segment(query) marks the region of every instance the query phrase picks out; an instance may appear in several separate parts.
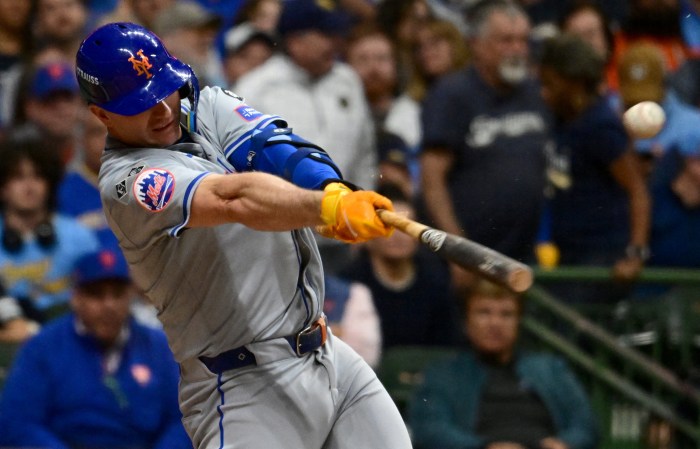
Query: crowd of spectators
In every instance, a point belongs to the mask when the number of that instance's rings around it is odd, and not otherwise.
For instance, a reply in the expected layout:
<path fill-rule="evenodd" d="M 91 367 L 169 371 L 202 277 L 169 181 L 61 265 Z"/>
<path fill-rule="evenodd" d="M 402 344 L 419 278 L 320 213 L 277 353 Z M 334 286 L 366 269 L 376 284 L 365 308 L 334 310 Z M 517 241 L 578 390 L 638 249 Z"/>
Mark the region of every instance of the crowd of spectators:
<path fill-rule="evenodd" d="M 547 244 L 557 252 L 560 264 L 609 266 L 613 282 L 592 288 L 564 284 L 557 292 L 563 301 L 612 304 L 631 292 L 630 284 L 645 266 L 700 267 L 700 0 L 131 0 L 0 0 L 0 341 L 23 342 L 45 327 L 55 333 L 68 324 L 48 324 L 57 316 L 75 315 L 75 271 L 81 258 L 96 251 L 121 251 L 102 213 L 97 181 L 106 130 L 83 103 L 75 77 L 75 52 L 82 39 L 96 26 L 113 21 L 133 21 L 154 30 L 174 55 L 194 68 L 201 85 L 224 86 L 261 112 L 279 114 L 295 131 L 328 151 L 347 180 L 363 188 L 376 189 L 393 199 L 396 209 L 454 234 L 466 236 L 529 264 L 538 264 L 537 248 Z M 397 233 L 389 239 L 352 247 L 318 236 L 327 277 L 326 312 L 333 329 L 376 368 L 383 350 L 398 345 L 462 346 L 469 341 L 460 320 L 461 300 L 483 286 L 482 280 L 421 250 L 415 242 Z M 667 115 L 666 125 L 658 136 L 636 141 L 622 126 L 621 114 L 627 108 L 646 99 L 660 103 Z M 560 422 L 543 418 L 542 448 L 591 447 L 591 442 L 561 444 L 554 434 Z M 132 315 L 153 328 L 155 312 L 132 291 Z M 47 337 L 40 334 L 22 356 L 22 364 L 43 363 L 37 352 Z M 461 438 L 484 443 L 472 427 Z M 560 370 L 557 360 L 541 359 L 549 371 Z M 512 373 L 497 372 L 515 383 Z M 433 412 L 418 408 L 416 417 Z M 542 403 L 528 405 L 543 413 Z"/>

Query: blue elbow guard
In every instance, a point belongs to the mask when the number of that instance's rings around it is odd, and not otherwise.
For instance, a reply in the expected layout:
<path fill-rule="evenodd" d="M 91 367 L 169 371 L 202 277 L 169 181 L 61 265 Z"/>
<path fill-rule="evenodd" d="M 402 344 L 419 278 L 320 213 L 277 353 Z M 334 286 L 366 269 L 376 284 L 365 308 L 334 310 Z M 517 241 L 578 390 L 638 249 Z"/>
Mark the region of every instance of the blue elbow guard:
<path fill-rule="evenodd" d="M 328 179 L 342 179 L 341 172 L 326 152 L 316 145 L 307 141 L 292 133 L 292 128 L 278 128 L 272 125 L 257 133 L 250 139 L 249 144 L 236 150 L 230 159 L 236 169 L 241 170 L 256 170 L 278 175 L 302 187 L 311 188 L 318 188 Z"/>

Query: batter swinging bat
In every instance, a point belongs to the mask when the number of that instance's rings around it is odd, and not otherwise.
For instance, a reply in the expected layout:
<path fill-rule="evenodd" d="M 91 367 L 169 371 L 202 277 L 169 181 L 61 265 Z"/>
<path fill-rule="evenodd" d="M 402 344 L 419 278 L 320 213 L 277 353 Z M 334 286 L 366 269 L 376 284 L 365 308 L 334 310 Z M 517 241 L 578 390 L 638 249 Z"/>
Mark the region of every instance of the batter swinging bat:
<path fill-rule="evenodd" d="M 381 209 L 376 212 L 384 223 L 392 226 L 414 238 L 442 257 L 466 269 L 477 273 L 518 293 L 526 291 L 533 284 L 533 277 L 532 270 L 527 266 L 494 250 L 462 237 L 447 233 L 409 219 L 391 211 Z"/>

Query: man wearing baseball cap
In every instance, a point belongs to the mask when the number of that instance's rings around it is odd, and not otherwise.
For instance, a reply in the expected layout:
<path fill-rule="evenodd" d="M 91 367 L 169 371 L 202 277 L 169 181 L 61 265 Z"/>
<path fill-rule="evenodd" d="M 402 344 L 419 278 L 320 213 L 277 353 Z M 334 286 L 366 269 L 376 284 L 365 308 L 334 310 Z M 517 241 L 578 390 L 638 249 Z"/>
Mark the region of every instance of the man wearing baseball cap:
<path fill-rule="evenodd" d="M 376 144 L 372 121 L 361 80 L 350 66 L 339 60 L 339 50 L 349 24 L 340 10 L 324 7 L 316 0 L 299 0 L 285 3 L 277 29 L 284 52 L 273 56 L 262 65 L 239 79 L 233 90 L 247 100 L 251 106 L 260 111 L 274 111 L 287 119 L 293 130 L 323 148 L 327 148 L 331 157 L 347 180 L 363 188 L 370 189 L 376 186 L 378 168 Z M 328 239 L 319 239 L 318 243 L 326 272 L 337 272 L 342 264 L 350 258 L 349 247 Z"/>
<path fill-rule="evenodd" d="M 153 32 L 159 36 L 174 56 L 192 66 L 199 78 L 202 85 L 220 85 L 223 81 L 222 61 L 215 48 L 215 40 L 222 23 L 222 18 L 209 11 L 197 2 L 192 0 L 178 0 L 159 12 L 155 18 L 153 25 Z"/>
<path fill-rule="evenodd" d="M 81 120 L 82 107 L 79 95 L 79 88 L 74 75 L 74 68 L 68 63 L 60 60 L 56 60 L 37 65 L 31 69 L 29 77 L 25 80 L 19 106 L 26 120 L 16 132 L 21 135 L 38 135 L 44 137 L 53 142 L 56 149 L 61 156 L 62 162 L 68 163 L 75 153 L 75 135 Z"/>
<path fill-rule="evenodd" d="M 235 26 L 224 35 L 224 46 L 225 52 L 223 61 L 224 72 L 227 84 L 231 86 L 235 84 L 242 76 L 258 67 L 268 60 L 274 54 L 277 43 L 274 36 L 267 32 L 256 27 L 253 23 L 247 22 Z"/>
<path fill-rule="evenodd" d="M 63 316 L 48 324 L 20 350 L 7 380 L 0 403 L 0 446 L 61 448 L 66 447 L 154 448 L 170 449 L 192 448 L 182 426 L 177 401 L 178 370 L 162 332 L 138 323 L 131 317 L 129 308 L 133 292 L 126 262 L 118 249 L 103 249 L 80 258 L 74 274 L 75 288 L 71 303 L 73 313 Z"/>

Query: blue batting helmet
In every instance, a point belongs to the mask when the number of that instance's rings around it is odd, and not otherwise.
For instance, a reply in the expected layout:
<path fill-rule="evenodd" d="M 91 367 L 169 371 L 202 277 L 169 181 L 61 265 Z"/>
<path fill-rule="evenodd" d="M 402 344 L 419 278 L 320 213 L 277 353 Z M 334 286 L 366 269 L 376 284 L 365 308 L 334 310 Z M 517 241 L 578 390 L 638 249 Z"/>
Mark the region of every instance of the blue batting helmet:
<path fill-rule="evenodd" d="M 87 101 L 113 113 L 130 116 L 138 114 L 156 105 L 179 89 L 182 97 L 189 97 L 192 107 L 195 111 L 199 92 L 197 78 L 190 66 L 178 60 L 170 54 L 156 35 L 143 27 L 132 23 L 110 23 L 99 28 L 90 34 L 81 44 L 76 57 L 76 74 L 82 95 Z"/>

